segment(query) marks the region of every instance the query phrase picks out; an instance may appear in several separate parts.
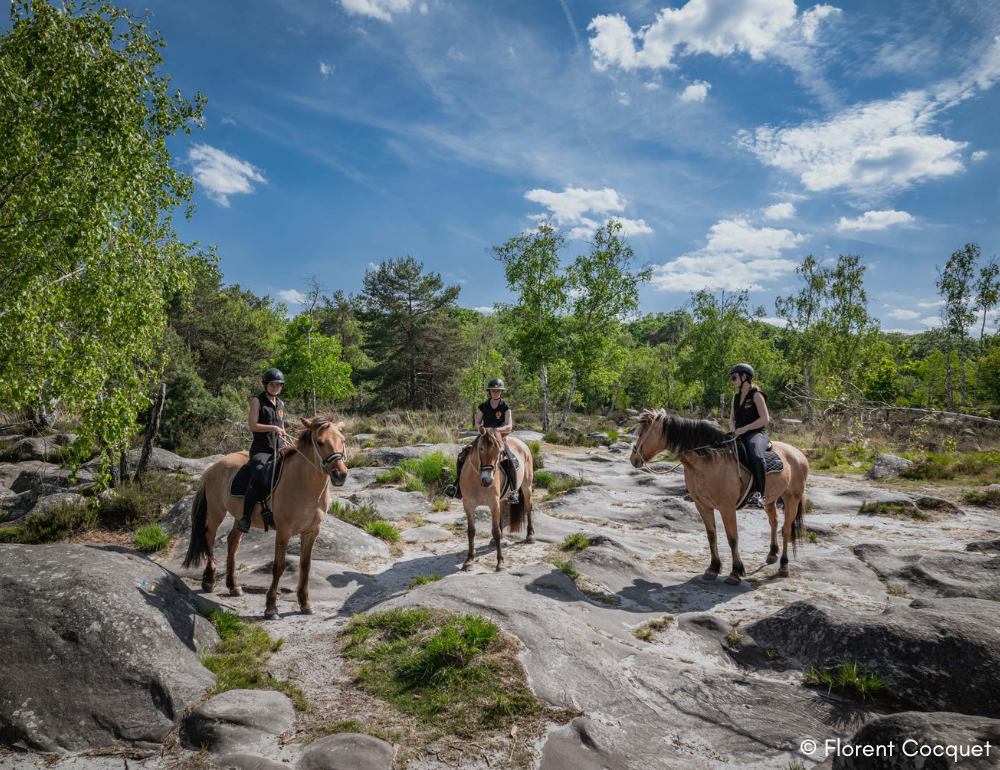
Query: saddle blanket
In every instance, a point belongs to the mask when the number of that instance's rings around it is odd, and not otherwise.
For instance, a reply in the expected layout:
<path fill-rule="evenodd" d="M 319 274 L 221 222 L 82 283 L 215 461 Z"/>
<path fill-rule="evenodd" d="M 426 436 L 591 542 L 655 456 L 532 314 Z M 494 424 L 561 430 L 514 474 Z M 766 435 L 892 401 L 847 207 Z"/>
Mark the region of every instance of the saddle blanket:
<path fill-rule="evenodd" d="M 247 489 L 250 485 L 252 468 L 249 462 L 242 466 L 232 480 L 230 487 L 230 495 L 239 498 L 245 497 Z M 274 461 L 269 461 L 260 472 L 261 483 L 264 491 L 269 494 L 272 487 L 271 478 L 273 473 L 275 474 L 273 486 L 277 487 L 282 473 L 284 455 L 278 454 L 277 467 L 275 472 Z"/>
<path fill-rule="evenodd" d="M 738 443 L 740 471 L 744 478 L 744 486 L 737 509 L 745 507 L 750 494 L 752 483 L 752 477 L 746 455 L 745 448 L 742 442 Z M 764 457 L 766 474 L 779 473 L 784 469 L 784 464 L 779 454 L 771 449 L 769 444 Z"/>

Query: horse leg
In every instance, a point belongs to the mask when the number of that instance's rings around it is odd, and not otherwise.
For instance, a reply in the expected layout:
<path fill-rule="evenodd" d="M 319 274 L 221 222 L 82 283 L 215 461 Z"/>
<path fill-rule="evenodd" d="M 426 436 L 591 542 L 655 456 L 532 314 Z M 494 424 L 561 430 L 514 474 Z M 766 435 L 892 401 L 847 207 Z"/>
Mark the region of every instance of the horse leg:
<path fill-rule="evenodd" d="M 467 518 L 468 551 L 466 559 L 461 568 L 464 572 L 471 569 L 475 560 L 475 506 L 463 495 L 463 505 Z"/>
<path fill-rule="evenodd" d="M 696 502 L 696 506 L 703 520 L 710 550 L 711 558 L 710 566 L 703 575 L 704 580 L 716 580 L 721 569 L 721 560 L 718 552 L 716 531 L 715 512 L 714 508 L 708 507 Z"/>
<path fill-rule="evenodd" d="M 264 619 L 269 620 L 274 620 L 279 618 L 276 601 L 279 581 L 285 569 L 286 553 L 289 538 L 287 534 L 276 534 L 274 559 L 272 573 L 272 582 L 266 594 L 266 605 Z"/>
<path fill-rule="evenodd" d="M 497 499 L 492 501 L 490 506 L 492 525 L 492 536 L 497 548 L 497 560 L 496 571 L 504 571 L 506 568 L 502 550 L 502 534 L 501 521 L 503 501 Z"/>
<path fill-rule="evenodd" d="M 529 486 L 525 486 L 521 498 L 527 518 L 527 532 L 524 543 L 531 544 L 536 542 L 534 532 L 532 518 L 532 491 Z"/>
<path fill-rule="evenodd" d="M 787 555 L 788 545 L 791 535 L 793 523 L 798 514 L 801 501 L 801 496 L 790 492 L 786 492 L 784 510 L 784 519 L 782 529 L 782 544 L 780 564 L 778 573 L 779 577 L 790 577 L 789 567 L 788 569 L 789 560 Z"/>
<path fill-rule="evenodd" d="M 313 611 L 309 596 L 308 586 L 312 551 L 319 533 L 319 527 L 314 531 L 302 533 L 300 540 L 300 551 L 299 576 L 297 590 L 297 598 L 302 614 L 311 615 Z"/>
<path fill-rule="evenodd" d="M 739 555 L 738 546 L 738 540 L 737 519 L 735 510 L 729 511 L 720 511 L 726 532 L 732 555 L 732 571 L 725 581 L 729 585 L 738 585 L 745 574 L 745 568 Z"/>
<path fill-rule="evenodd" d="M 774 564 L 778 559 L 777 531 L 778 525 L 778 517 L 776 501 L 772 501 L 764 505 L 769 521 L 771 533 L 770 549 L 766 561 L 767 564 Z"/>
<path fill-rule="evenodd" d="M 206 558 L 206 565 L 203 574 L 201 583 L 202 589 L 206 593 L 214 593 L 216 581 L 216 562 L 214 552 L 216 535 L 220 522 L 216 520 L 210 509 L 207 521 L 206 537 L 208 554 Z"/>
<path fill-rule="evenodd" d="M 226 586 L 229 590 L 230 596 L 238 597 L 244 595 L 244 591 L 240 586 L 236 577 L 236 557 L 243 533 L 234 526 L 231 530 L 227 538 Z"/>

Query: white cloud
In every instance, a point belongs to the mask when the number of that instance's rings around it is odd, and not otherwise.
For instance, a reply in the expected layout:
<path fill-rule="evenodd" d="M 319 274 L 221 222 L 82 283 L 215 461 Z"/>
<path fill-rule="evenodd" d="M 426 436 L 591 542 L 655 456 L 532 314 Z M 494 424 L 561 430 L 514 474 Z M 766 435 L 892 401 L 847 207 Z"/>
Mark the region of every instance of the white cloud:
<path fill-rule="evenodd" d="M 656 268 L 652 281 L 657 288 L 667 291 L 695 291 L 706 288 L 733 290 L 762 288 L 761 282 L 770 281 L 793 272 L 798 263 L 793 260 L 782 258 L 783 251 L 797 246 L 809 237 L 789 230 L 766 227 L 755 228 L 744 218 L 718 221 L 709 231 L 707 245 L 702 249 L 689 253 Z"/>
<path fill-rule="evenodd" d="M 787 328 L 788 324 L 787 319 L 780 318 L 774 317 L 764 317 L 759 320 L 765 323 L 780 328 Z"/>
<path fill-rule="evenodd" d="M 711 83 L 703 81 L 698 80 L 686 87 L 679 97 L 680 101 L 688 103 L 697 102 L 703 102 L 707 99 L 708 91 L 712 88 Z"/>
<path fill-rule="evenodd" d="M 369 261 L 366 266 L 368 270 L 374 271 L 378 270 L 378 265 L 377 265 L 373 262 Z"/>
<path fill-rule="evenodd" d="M 428 15 L 429 11 L 429 9 L 427 3 L 421 3 L 419 6 L 419 12 L 423 15 Z"/>
<path fill-rule="evenodd" d="M 448 49 L 447 54 L 448 58 L 457 61 L 464 61 L 464 54 L 453 46 Z"/>
<path fill-rule="evenodd" d="M 972 153 L 971 158 L 972 161 L 977 162 L 984 160 L 989 156 L 989 152 L 984 150 L 980 150 Z"/>
<path fill-rule="evenodd" d="M 920 313 L 910 310 L 897 308 L 892 310 L 887 315 L 898 320 L 907 321 L 914 320 L 920 317 Z"/>
<path fill-rule="evenodd" d="M 849 219 L 842 216 L 837 225 L 837 231 L 877 231 L 884 230 L 893 225 L 910 224 L 914 221 L 913 216 L 903 211 L 888 210 L 884 211 L 868 211 L 856 219 Z"/>
<path fill-rule="evenodd" d="M 568 228 L 567 239 L 588 239 L 608 220 L 621 222 L 625 236 L 651 234 L 655 231 L 642 219 L 629 219 L 614 214 L 625 210 L 627 200 L 613 189 L 591 190 L 580 188 L 565 187 L 562 193 L 541 189 L 531 190 L 525 194 L 525 199 L 541 204 L 551 213 L 529 215 L 529 219 L 539 222 L 550 220 L 557 227 Z"/>
<path fill-rule="evenodd" d="M 335 65 L 329 64 L 320 60 L 320 73 L 325 77 L 332 75 L 335 69 Z"/>
<path fill-rule="evenodd" d="M 796 210 L 794 204 L 787 202 L 781 202 L 762 209 L 763 218 L 770 221 L 776 221 L 793 218 L 796 214 Z"/>
<path fill-rule="evenodd" d="M 924 302 L 918 302 L 916 306 L 923 308 L 930 308 L 941 307 L 945 305 L 945 300 L 940 300 Z"/>
<path fill-rule="evenodd" d="M 392 13 L 409 12 L 413 4 L 413 0 L 340 0 L 341 5 L 348 14 L 368 17 L 387 22 L 392 22 Z"/>
<path fill-rule="evenodd" d="M 927 180 L 953 175 L 964 170 L 960 152 L 968 146 L 933 132 L 933 126 L 944 111 L 994 85 L 1000 77 L 1000 40 L 999 36 L 982 60 L 958 78 L 942 81 L 927 89 L 906 92 L 892 98 L 863 103 L 846 109 L 828 119 L 811 121 L 795 127 L 777 128 L 767 125 L 758 127 L 753 133 L 742 131 L 736 136 L 737 144 L 754 153 L 761 162 L 796 175 L 807 190 L 820 191 L 842 188 L 859 196 L 877 198 Z"/>
<path fill-rule="evenodd" d="M 277 293 L 280 298 L 290 304 L 304 304 L 308 299 L 307 295 L 293 289 L 279 290 Z"/>
<path fill-rule="evenodd" d="M 628 93 L 624 91 L 617 91 L 616 94 L 617 101 L 621 104 L 625 106 L 630 105 L 631 101 L 630 97 Z"/>
<path fill-rule="evenodd" d="M 254 189 L 252 182 L 267 183 L 259 169 L 221 150 L 205 144 L 196 144 L 189 150 L 188 159 L 193 165 L 193 174 L 196 184 L 204 188 L 210 198 L 226 208 L 230 206 L 228 195 L 253 193 Z"/>
<path fill-rule="evenodd" d="M 652 91 L 661 90 L 661 85 L 654 81 L 650 81 L 646 83 L 644 87 L 648 90 Z"/>
<path fill-rule="evenodd" d="M 490 315 L 494 313 L 494 308 L 491 306 L 481 306 L 473 308 L 474 310 L 481 313 L 485 315 Z"/>
<path fill-rule="evenodd" d="M 229 117 L 225 117 L 221 119 L 220 123 L 226 125 L 238 125 L 234 118 Z"/>
<path fill-rule="evenodd" d="M 817 5 L 800 16 L 794 0 L 689 0 L 681 8 L 661 8 L 652 24 L 633 31 L 627 19 L 620 14 L 595 16 L 588 28 L 593 34 L 589 41 L 594 65 L 600 71 L 614 65 L 629 70 L 639 68 L 676 68 L 675 59 L 683 55 L 708 54 L 720 57 L 743 53 L 758 60 L 778 51 L 784 44 L 791 42 L 810 44 L 814 42 L 819 21 L 840 11 L 830 5 Z"/>
<path fill-rule="evenodd" d="M 508 46 L 508 55 L 512 58 L 516 56 L 516 54 L 515 50 L 512 46 Z"/>
<path fill-rule="evenodd" d="M 920 320 L 921 324 L 928 328 L 935 328 L 941 326 L 943 322 L 941 318 L 936 316 L 930 316 L 932 317 L 927 317 Z"/>

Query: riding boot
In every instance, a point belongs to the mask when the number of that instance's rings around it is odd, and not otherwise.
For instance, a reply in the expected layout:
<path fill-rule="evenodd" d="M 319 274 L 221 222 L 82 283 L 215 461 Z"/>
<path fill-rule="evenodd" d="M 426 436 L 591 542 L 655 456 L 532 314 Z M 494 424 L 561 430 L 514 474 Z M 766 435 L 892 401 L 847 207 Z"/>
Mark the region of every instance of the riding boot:
<path fill-rule="evenodd" d="M 766 474 L 762 463 L 754 463 L 752 467 L 753 479 L 753 488 L 748 503 L 753 507 L 763 508 L 765 504 Z"/>
<path fill-rule="evenodd" d="M 255 486 L 252 482 L 247 489 L 244 498 L 244 507 L 243 516 L 235 525 L 237 530 L 246 534 L 251 528 L 252 515 L 253 510 L 257 503 L 257 494 Z"/>
<path fill-rule="evenodd" d="M 519 502 L 519 496 L 517 486 L 517 470 L 512 458 L 509 454 L 505 461 L 505 472 L 508 477 L 508 484 L 512 487 L 507 499 L 509 505 L 517 505 Z"/>
<path fill-rule="evenodd" d="M 456 473 L 455 482 L 446 486 L 443 491 L 444 495 L 450 498 L 457 499 L 462 499 L 462 495 L 460 483 L 461 474 L 463 466 L 468 454 L 468 450 L 462 450 L 456 460 Z"/>

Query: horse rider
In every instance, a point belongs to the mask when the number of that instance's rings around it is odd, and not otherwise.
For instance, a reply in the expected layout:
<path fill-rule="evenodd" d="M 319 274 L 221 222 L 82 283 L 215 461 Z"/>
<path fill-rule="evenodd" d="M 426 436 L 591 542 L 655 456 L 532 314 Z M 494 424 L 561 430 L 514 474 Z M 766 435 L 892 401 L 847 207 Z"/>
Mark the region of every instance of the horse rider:
<path fill-rule="evenodd" d="M 742 363 L 733 366 L 729 373 L 730 382 L 737 390 L 733 398 L 729 424 L 730 432 L 740 439 L 744 446 L 752 475 L 752 491 L 747 503 L 748 507 L 764 508 L 766 483 L 765 454 L 769 443 L 765 426 L 770 422 L 766 394 L 752 381 L 755 375 L 754 369 L 748 364 Z"/>
<path fill-rule="evenodd" d="M 492 378 L 487 385 L 489 398 L 478 406 L 475 417 L 475 430 L 479 430 L 480 426 L 496 429 L 503 442 L 505 460 L 504 471 L 511 480 L 511 490 L 507 499 L 509 504 L 516 505 L 519 501 L 516 470 L 511 459 L 513 455 L 506 444 L 506 437 L 513 429 L 512 411 L 507 403 L 501 398 L 506 388 L 501 378 Z M 455 483 L 447 486 L 443 491 L 446 496 L 461 500 L 460 480 L 462 468 L 472 448 L 471 444 L 461 450 L 456 461 L 457 474 Z"/>
<path fill-rule="evenodd" d="M 251 468 L 250 483 L 245 493 L 243 517 L 235 526 L 240 532 L 248 532 L 251 527 L 252 512 L 257 502 L 266 497 L 267 488 L 265 480 L 261 478 L 264 468 L 286 444 L 287 435 L 284 429 L 284 403 L 278 396 L 284 386 L 284 375 L 279 369 L 270 368 L 263 375 L 264 391 L 250 399 L 249 407 L 248 426 L 253 435 L 249 461 Z"/>

